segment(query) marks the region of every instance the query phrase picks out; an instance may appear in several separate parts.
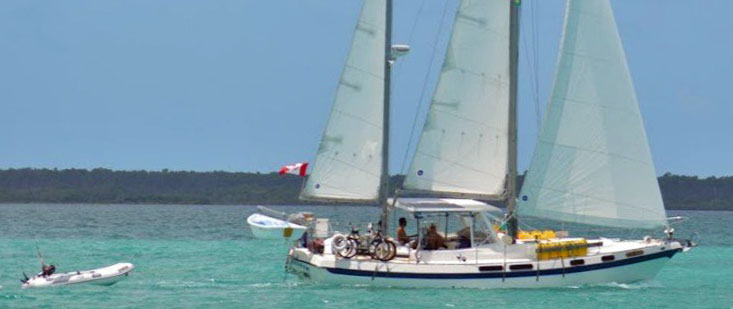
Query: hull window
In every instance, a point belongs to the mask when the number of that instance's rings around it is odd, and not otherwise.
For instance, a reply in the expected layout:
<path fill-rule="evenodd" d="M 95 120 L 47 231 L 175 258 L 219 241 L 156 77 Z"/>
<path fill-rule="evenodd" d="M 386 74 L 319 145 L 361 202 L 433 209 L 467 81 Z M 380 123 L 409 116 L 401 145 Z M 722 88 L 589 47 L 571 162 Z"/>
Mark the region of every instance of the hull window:
<path fill-rule="evenodd" d="M 584 260 L 582 259 L 579 259 L 575 260 L 571 260 L 570 263 L 571 266 L 575 266 L 584 265 Z"/>
<path fill-rule="evenodd" d="M 642 250 L 635 250 L 633 251 L 627 252 L 626 255 L 628 257 L 634 257 L 639 256 L 644 254 L 644 251 Z"/>
<path fill-rule="evenodd" d="M 533 265 L 531 264 L 518 264 L 514 265 L 511 265 L 510 268 L 512 270 L 529 270 L 533 269 Z"/>
<path fill-rule="evenodd" d="M 479 267 L 479 271 L 501 271 L 503 270 L 503 266 L 499 265 L 495 265 L 491 266 L 481 266 Z"/>

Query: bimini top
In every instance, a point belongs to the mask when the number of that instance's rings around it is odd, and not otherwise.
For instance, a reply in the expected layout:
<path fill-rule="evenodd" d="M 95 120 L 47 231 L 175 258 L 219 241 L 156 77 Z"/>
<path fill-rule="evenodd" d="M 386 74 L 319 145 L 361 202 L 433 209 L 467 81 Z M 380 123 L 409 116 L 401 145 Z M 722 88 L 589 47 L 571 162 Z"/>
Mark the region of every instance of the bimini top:
<path fill-rule="evenodd" d="M 503 215 L 503 210 L 497 207 L 480 201 L 469 199 L 435 198 L 398 198 L 395 207 L 411 213 L 424 213 L 447 212 L 488 212 L 494 215 Z M 393 199 L 389 199 L 389 204 L 393 203 Z"/>

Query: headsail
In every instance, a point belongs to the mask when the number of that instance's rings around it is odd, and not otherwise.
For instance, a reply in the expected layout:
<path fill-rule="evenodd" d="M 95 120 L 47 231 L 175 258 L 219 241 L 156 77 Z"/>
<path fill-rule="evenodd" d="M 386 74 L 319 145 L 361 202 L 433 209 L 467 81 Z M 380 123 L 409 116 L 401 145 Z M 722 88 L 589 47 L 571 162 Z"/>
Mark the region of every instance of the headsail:
<path fill-rule="evenodd" d="M 459 7 L 439 80 L 421 136 L 403 185 L 405 189 L 448 195 L 465 195 L 499 199 L 503 197 L 505 179 L 507 171 L 509 82 L 509 56 L 510 0 L 463 0 Z"/>
<path fill-rule="evenodd" d="M 587 224 L 633 228 L 651 228 L 666 225 L 666 216 L 637 100 L 609 0 L 569 0 L 565 20 L 565 26 L 551 99 L 545 115 L 536 149 L 520 195 L 518 210 L 520 214 Z"/>
<path fill-rule="evenodd" d="M 384 102 L 384 78 L 386 61 L 385 38 L 387 1 L 379 0 L 365 0 L 355 31 L 351 47 L 338 87 L 335 100 L 314 162 L 313 168 L 301 192 L 301 199 L 339 200 L 348 201 L 374 201 L 379 197 L 380 180 L 382 173 L 382 158 Z"/>

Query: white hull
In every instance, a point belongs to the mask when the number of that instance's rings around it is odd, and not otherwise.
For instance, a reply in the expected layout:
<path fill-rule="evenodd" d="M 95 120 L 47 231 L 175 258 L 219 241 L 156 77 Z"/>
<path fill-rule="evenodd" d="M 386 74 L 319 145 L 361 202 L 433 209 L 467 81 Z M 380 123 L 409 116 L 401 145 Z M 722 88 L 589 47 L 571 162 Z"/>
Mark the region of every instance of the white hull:
<path fill-rule="evenodd" d="M 457 263 L 454 256 L 453 261 L 416 262 L 409 263 L 407 258 L 385 262 L 366 260 L 329 259 L 330 254 L 320 255 L 302 255 L 302 249 L 293 249 L 288 267 L 294 273 L 304 280 L 321 283 L 391 287 L 469 288 L 531 288 L 576 286 L 605 283 L 628 283 L 652 279 L 672 256 L 683 249 L 676 243 L 642 246 L 645 254 L 627 258 L 625 254 L 641 247 L 633 248 L 628 243 L 615 248 L 626 246 L 627 250 L 611 253 L 599 249 L 598 254 L 583 257 L 584 265 L 572 266 L 568 263 L 573 259 L 541 261 L 529 261 L 525 259 L 508 259 L 506 264 L 502 261 L 494 260 L 490 263 L 465 261 Z M 532 270 L 480 272 L 479 266 L 497 265 L 532 264 Z M 614 255 L 618 257 L 615 261 L 602 261 L 601 256 Z M 454 252 L 447 254 L 455 256 Z M 445 250 L 445 252 L 458 250 Z"/>
<path fill-rule="evenodd" d="M 110 285 L 115 283 L 120 280 L 125 278 L 131 274 L 134 269 L 134 265 L 129 263 L 119 263 L 107 267 L 91 270 L 54 274 L 50 276 L 45 276 L 37 275 L 29 279 L 20 286 L 23 288 L 37 288 L 59 286 L 84 283 L 100 285 Z"/>
<path fill-rule="evenodd" d="M 306 227 L 260 214 L 255 213 L 247 218 L 247 222 L 254 237 L 260 239 L 295 239 L 300 238 L 305 231 Z M 286 236 L 286 229 L 292 229 L 290 236 Z"/>

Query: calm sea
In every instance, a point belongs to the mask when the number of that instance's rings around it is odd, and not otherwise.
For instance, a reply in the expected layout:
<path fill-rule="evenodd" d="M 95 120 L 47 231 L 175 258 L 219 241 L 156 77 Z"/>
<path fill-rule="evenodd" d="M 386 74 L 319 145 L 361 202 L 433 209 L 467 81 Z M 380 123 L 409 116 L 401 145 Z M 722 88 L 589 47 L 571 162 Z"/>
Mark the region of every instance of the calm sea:
<path fill-rule="evenodd" d="M 701 245 L 693 251 L 675 256 L 653 282 L 545 289 L 505 290 L 437 289 L 396 289 L 307 284 L 283 273 L 283 266 L 287 249 L 284 243 L 252 239 L 244 219 L 256 209 L 250 206 L 140 205 L 87 205 L 1 204 L 0 209 L 0 308 L 44 307 L 91 308 L 199 308 L 203 307 L 262 308 L 488 308 L 492 307 L 547 308 L 733 308 L 733 212 L 670 211 L 669 215 L 683 215 L 691 219 L 676 227 L 679 235 L 699 233 Z M 47 262 L 55 264 L 60 271 L 83 270 L 121 262 L 131 262 L 137 266 L 134 275 L 112 286 L 80 285 L 48 289 L 21 290 L 19 279 L 22 272 L 33 273 L 39 269 L 35 246 L 40 248 Z M 343 222 L 364 222 L 375 219 L 379 209 L 372 207 L 275 207 L 287 212 L 307 210 Z M 612 232 L 595 229 L 586 232 L 597 233 Z"/>

